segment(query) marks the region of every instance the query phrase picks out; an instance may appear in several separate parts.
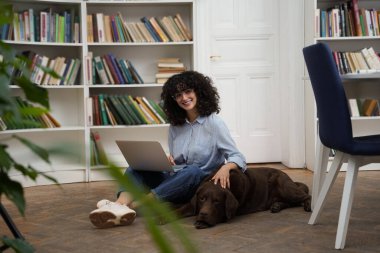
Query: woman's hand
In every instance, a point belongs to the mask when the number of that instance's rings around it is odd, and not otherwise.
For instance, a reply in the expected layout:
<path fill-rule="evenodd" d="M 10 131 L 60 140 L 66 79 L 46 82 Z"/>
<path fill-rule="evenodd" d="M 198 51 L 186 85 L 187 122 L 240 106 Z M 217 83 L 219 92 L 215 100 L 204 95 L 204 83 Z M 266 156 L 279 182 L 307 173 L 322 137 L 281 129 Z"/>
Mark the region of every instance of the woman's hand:
<path fill-rule="evenodd" d="M 171 165 L 176 165 L 174 160 L 173 156 L 169 155 L 168 158 L 169 161 Z"/>
<path fill-rule="evenodd" d="M 229 173 L 231 169 L 237 169 L 237 165 L 233 163 L 227 163 L 222 166 L 213 177 L 211 180 L 214 180 L 215 185 L 216 184 L 219 182 L 222 188 L 230 188 L 230 186 Z"/>

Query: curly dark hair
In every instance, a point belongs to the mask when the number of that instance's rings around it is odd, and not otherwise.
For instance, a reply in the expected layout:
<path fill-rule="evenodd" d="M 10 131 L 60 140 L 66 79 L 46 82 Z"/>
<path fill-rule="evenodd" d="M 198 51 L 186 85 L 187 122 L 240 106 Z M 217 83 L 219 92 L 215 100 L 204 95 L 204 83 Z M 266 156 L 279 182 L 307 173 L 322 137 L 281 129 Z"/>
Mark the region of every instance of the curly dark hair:
<path fill-rule="evenodd" d="M 178 105 L 176 101 L 173 97 L 176 93 L 181 92 L 187 89 L 193 89 L 197 97 L 197 101 L 196 108 L 200 116 L 208 116 L 215 112 L 220 113 L 219 100 L 219 95 L 210 78 L 196 71 L 186 71 L 179 74 L 174 75 L 167 80 L 162 89 L 161 98 L 163 101 L 163 107 L 170 125 L 183 125 L 186 121 L 186 111 Z"/>

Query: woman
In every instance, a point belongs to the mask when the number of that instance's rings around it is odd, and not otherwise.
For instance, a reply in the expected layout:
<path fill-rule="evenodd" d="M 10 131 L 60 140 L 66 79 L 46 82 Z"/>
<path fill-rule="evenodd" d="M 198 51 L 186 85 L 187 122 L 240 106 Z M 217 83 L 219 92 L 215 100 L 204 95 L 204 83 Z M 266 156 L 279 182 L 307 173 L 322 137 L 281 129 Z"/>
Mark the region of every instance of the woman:
<path fill-rule="evenodd" d="M 164 103 L 164 109 L 170 124 L 168 141 L 170 154 L 168 158 L 172 165 L 176 165 L 174 173 L 160 172 L 135 171 L 131 168 L 126 169 L 125 176 L 131 177 L 138 183 L 150 189 L 149 196 L 165 201 L 176 203 L 183 203 L 189 201 L 204 178 L 208 175 L 217 170 L 212 179 L 215 184 L 219 183 L 224 188 L 229 187 L 229 171 L 233 169 L 246 170 L 246 164 L 244 156 L 238 151 L 225 123 L 216 114 L 220 112 L 219 101 L 219 96 L 216 89 L 212 84 L 211 79 L 195 71 L 186 71 L 171 77 L 164 85 L 161 97 Z M 97 209 L 90 213 L 90 220 L 97 227 L 104 228 L 119 225 L 127 225 L 132 223 L 136 214 L 131 208 L 137 207 L 128 191 L 121 190 L 118 194 L 118 198 L 115 203 L 104 199 L 98 202 Z"/>

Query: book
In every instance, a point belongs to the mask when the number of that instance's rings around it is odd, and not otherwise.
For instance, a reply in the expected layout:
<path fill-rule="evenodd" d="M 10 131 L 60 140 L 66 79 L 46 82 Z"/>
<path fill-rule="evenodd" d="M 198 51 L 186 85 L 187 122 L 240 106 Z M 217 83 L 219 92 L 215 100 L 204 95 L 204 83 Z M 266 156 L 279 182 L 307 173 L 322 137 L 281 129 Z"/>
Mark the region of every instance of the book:
<path fill-rule="evenodd" d="M 153 27 L 148 18 L 146 17 L 142 17 L 140 20 L 144 23 L 146 27 L 151 34 L 157 43 L 158 42 L 162 42 L 162 40 L 158 33 L 157 32 Z"/>
<path fill-rule="evenodd" d="M 151 122 L 147 119 L 145 115 L 141 110 L 137 103 L 133 98 L 131 95 L 126 95 L 125 98 L 127 102 L 130 106 L 131 109 L 133 110 L 135 114 L 143 124 L 150 124 Z"/>
<path fill-rule="evenodd" d="M 107 114 L 104 104 L 104 96 L 103 94 L 99 94 L 98 97 L 99 101 L 100 115 L 102 123 L 102 125 L 109 125 L 109 121 L 107 115 Z"/>
<path fill-rule="evenodd" d="M 119 64 L 121 67 L 123 73 L 125 74 L 126 78 L 128 84 L 130 84 L 134 83 L 134 81 L 131 73 L 129 69 L 128 65 L 125 60 L 121 59 L 119 59 Z"/>
<path fill-rule="evenodd" d="M 183 20 L 180 14 L 178 12 L 175 16 L 176 20 L 177 18 L 181 26 L 185 32 L 186 36 L 188 39 L 188 40 L 192 41 L 193 37 L 192 39 L 192 32 L 191 34 L 190 30 Z"/>
<path fill-rule="evenodd" d="M 357 99 L 352 98 L 350 99 L 349 100 L 349 106 L 351 114 L 351 117 L 359 117 L 360 115 L 359 109 L 357 101 Z"/>
<path fill-rule="evenodd" d="M 118 99 L 120 103 L 120 108 L 124 111 L 130 122 L 129 124 L 131 125 L 135 125 L 144 124 L 144 123 L 139 117 L 136 112 L 132 109 L 130 104 L 129 103 L 127 98 L 126 97 L 121 95 L 122 96 L 117 96 L 116 100 L 117 99 Z"/>
<path fill-rule="evenodd" d="M 144 81 L 143 80 L 132 63 L 131 61 L 127 60 L 126 62 L 134 80 L 137 82 L 135 83 L 144 84 Z"/>
<path fill-rule="evenodd" d="M 362 108 L 364 116 L 372 116 L 373 112 L 377 106 L 378 101 L 374 99 L 365 99 L 363 105 L 362 103 Z"/>
<path fill-rule="evenodd" d="M 162 29 L 158 23 L 155 17 L 151 17 L 149 20 L 150 23 L 153 28 L 156 32 L 160 38 L 162 42 L 168 42 L 170 41 L 168 37 L 167 37 L 165 32 Z"/>
<path fill-rule="evenodd" d="M 122 123 L 120 124 L 129 125 L 133 125 L 133 121 L 132 119 L 124 109 L 120 101 L 117 96 L 109 96 L 108 99 L 111 103 L 110 104 L 113 109 L 117 112 L 113 114 L 117 115 L 116 116 L 116 118 L 119 118 Z"/>
<path fill-rule="evenodd" d="M 363 36 L 362 30 L 361 27 L 360 16 L 359 11 L 358 0 L 351 0 L 353 13 L 355 29 L 355 35 L 358 36 Z"/>
<path fill-rule="evenodd" d="M 100 56 L 96 56 L 95 58 L 94 56 L 94 64 L 99 77 L 102 84 L 108 84 L 109 82 L 108 78 L 103 65 L 102 60 Z"/>
<path fill-rule="evenodd" d="M 144 102 L 143 103 L 142 97 L 137 96 L 136 98 L 135 96 L 135 99 L 138 103 L 144 110 L 147 115 L 150 116 L 151 119 L 153 119 L 153 122 L 156 124 L 160 124 L 160 120 L 157 117 Z"/>
<path fill-rule="evenodd" d="M 116 80 L 114 80 L 113 76 L 105 58 L 106 57 L 100 57 L 102 61 L 106 75 L 108 80 L 109 80 L 107 84 L 115 84 L 116 82 Z"/>
<path fill-rule="evenodd" d="M 119 75 L 117 74 L 116 69 L 113 63 L 110 55 L 108 54 L 107 54 L 103 56 L 103 58 L 106 62 L 106 66 L 107 66 L 112 76 L 112 78 L 116 84 L 121 84 L 122 82 Z M 111 83 L 113 83 L 112 81 Z"/>
<path fill-rule="evenodd" d="M 104 15 L 104 28 L 105 38 L 105 42 L 109 42 L 107 43 L 113 42 L 112 34 L 111 29 L 111 19 L 109 15 Z"/>
<path fill-rule="evenodd" d="M 101 142 L 101 138 L 99 133 L 95 131 L 94 131 L 90 133 L 94 136 L 93 137 L 97 151 L 98 151 L 99 158 L 99 162 L 102 164 L 108 164 L 108 159 L 105 152 L 103 145 Z"/>
<path fill-rule="evenodd" d="M 142 102 L 144 103 L 155 116 L 159 121 L 159 123 L 165 124 L 166 122 L 156 110 L 151 104 L 152 103 L 145 98 L 146 97 L 141 97 Z"/>

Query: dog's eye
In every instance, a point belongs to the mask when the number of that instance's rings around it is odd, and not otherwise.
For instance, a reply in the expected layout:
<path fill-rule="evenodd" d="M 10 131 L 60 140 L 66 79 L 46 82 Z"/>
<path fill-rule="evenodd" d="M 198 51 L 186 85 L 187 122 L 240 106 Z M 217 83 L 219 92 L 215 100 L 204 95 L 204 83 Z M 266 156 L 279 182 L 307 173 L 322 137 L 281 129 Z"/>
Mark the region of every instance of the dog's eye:
<path fill-rule="evenodd" d="M 204 196 L 202 196 L 198 199 L 203 202 L 206 200 L 206 197 Z"/>

